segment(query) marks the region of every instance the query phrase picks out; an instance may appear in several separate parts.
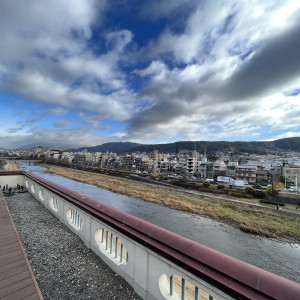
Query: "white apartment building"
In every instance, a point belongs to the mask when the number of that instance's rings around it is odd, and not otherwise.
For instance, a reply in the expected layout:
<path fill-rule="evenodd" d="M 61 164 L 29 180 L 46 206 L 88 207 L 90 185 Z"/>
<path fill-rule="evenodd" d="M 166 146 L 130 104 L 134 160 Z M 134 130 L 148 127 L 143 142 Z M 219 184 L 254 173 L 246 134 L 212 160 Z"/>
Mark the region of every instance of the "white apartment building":
<path fill-rule="evenodd" d="M 300 165 L 293 165 L 289 166 L 285 166 L 283 169 L 283 176 L 285 176 L 287 180 L 288 180 L 299 186 L 300 176 Z"/>

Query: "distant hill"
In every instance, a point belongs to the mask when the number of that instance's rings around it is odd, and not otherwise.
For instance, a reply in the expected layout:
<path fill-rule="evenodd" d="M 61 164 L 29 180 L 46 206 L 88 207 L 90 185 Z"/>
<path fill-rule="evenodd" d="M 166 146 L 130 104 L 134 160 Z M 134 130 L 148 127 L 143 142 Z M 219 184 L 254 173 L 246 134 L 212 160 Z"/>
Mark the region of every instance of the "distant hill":
<path fill-rule="evenodd" d="M 266 154 L 289 150 L 291 151 L 300 152 L 300 137 L 295 137 L 293 138 L 289 138 L 272 141 L 253 142 L 243 142 L 235 141 L 237 142 L 217 141 L 182 141 L 173 143 L 159 144 L 142 144 L 126 142 L 113 142 L 91 147 L 84 147 L 76 149 L 68 149 L 72 152 L 78 152 L 87 149 L 88 152 L 106 152 L 106 151 L 118 153 L 145 152 L 149 153 L 155 150 L 165 153 L 175 153 L 177 148 L 180 150 L 186 149 L 187 150 L 193 150 L 195 145 L 197 151 L 204 153 L 205 147 L 208 154 L 209 153 L 214 153 L 218 151 L 226 152 L 231 151 L 235 153 Z"/>
<path fill-rule="evenodd" d="M 67 145 L 59 143 L 55 143 L 41 142 L 41 141 L 37 143 L 33 143 L 29 144 L 13 149 L 14 150 L 24 150 L 35 151 L 39 146 L 43 146 L 45 150 L 54 149 L 64 150 L 69 148 L 71 147 L 75 147 L 75 145 L 74 144 L 70 145 L 71 144 Z"/>
<path fill-rule="evenodd" d="M 274 146 L 283 150 L 288 150 L 300 152 L 300 137 L 295 137 L 293 138 L 287 138 L 276 140 L 274 142 Z"/>
<path fill-rule="evenodd" d="M 226 152 L 231 151 L 238 153 L 250 153 L 263 154 L 279 151 L 272 143 L 268 142 L 237 142 L 215 141 L 180 141 L 180 142 L 164 144 L 143 145 L 130 150 L 134 152 L 138 151 L 143 152 L 151 152 L 155 149 L 160 152 L 169 153 L 175 153 L 176 149 L 183 150 L 183 149 L 192 151 L 195 147 L 198 152 L 204 153 L 205 149 L 207 153 L 214 153 L 218 151 Z"/>
<path fill-rule="evenodd" d="M 69 149 L 69 151 L 74 152 L 80 152 L 86 149 L 87 149 L 87 151 L 92 153 L 96 152 L 100 152 L 104 153 L 108 151 L 111 152 L 117 153 L 121 153 L 129 151 L 131 152 L 130 149 L 135 148 L 140 146 L 142 144 L 127 142 L 109 142 L 111 143 L 106 143 L 92 147 L 83 147 L 76 149 Z"/>
<path fill-rule="evenodd" d="M 265 154 L 272 153 L 289 150 L 291 151 L 300 152 L 300 137 L 295 137 L 293 138 L 289 138 L 272 141 L 266 141 L 258 142 L 254 141 L 250 142 L 243 142 L 235 141 L 237 142 L 217 141 L 183 141 L 175 143 L 161 144 L 144 145 L 131 149 L 132 152 L 140 151 L 141 152 L 151 152 L 155 149 L 160 152 L 169 153 L 175 153 L 176 149 L 181 150 L 185 149 L 188 150 L 193 150 L 196 146 L 196 150 L 204 153 L 206 147 L 207 153 L 214 153 L 218 151 L 226 152 L 231 151 L 236 153 Z"/>
<path fill-rule="evenodd" d="M 206 147 L 206 153 L 211 154 L 219 151 L 226 152 L 231 151 L 235 153 L 265 154 L 272 153 L 276 153 L 282 151 L 291 151 L 300 152 L 300 137 L 295 137 L 291 138 L 287 138 L 271 141 L 266 141 L 258 142 L 254 141 L 250 142 L 243 142 L 237 141 L 233 142 L 223 141 L 181 141 L 172 143 L 160 144 L 142 144 L 127 142 L 116 142 L 104 143 L 104 144 L 91 147 L 85 147 L 77 148 L 73 145 L 69 146 L 60 144 L 40 143 L 32 143 L 16 149 L 14 150 L 24 149 L 34 151 L 40 145 L 46 149 L 58 149 L 62 150 L 67 149 L 72 152 L 79 152 L 85 149 L 89 152 L 100 152 L 104 153 L 108 151 L 120 154 L 121 153 L 144 152 L 150 153 L 154 150 L 165 153 L 175 153 L 177 148 L 180 150 L 186 149 L 187 150 L 193 150 L 195 145 L 197 151 L 203 154 Z M 2 147 L 1 146 L 0 150 L 8 150 Z"/>

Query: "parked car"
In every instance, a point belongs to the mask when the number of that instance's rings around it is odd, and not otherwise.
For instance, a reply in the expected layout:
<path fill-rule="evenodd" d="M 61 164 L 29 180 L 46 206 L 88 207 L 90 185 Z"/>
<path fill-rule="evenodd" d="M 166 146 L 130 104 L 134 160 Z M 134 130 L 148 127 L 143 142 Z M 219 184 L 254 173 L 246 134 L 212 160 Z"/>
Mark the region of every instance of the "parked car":
<path fill-rule="evenodd" d="M 213 183 L 215 181 L 212 179 L 208 179 L 208 178 L 204 180 L 207 182 Z"/>
<path fill-rule="evenodd" d="M 253 188 L 261 189 L 263 187 L 261 185 L 257 184 L 256 185 L 252 185 Z"/>

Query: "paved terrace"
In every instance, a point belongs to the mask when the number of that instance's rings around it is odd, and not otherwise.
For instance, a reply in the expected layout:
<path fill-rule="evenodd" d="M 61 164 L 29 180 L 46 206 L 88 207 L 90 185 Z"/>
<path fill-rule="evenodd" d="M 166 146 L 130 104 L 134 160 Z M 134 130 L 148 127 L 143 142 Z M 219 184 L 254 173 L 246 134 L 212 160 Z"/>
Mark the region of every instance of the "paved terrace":
<path fill-rule="evenodd" d="M 140 299 L 129 284 L 108 267 L 99 257 L 86 247 L 79 237 L 74 234 L 49 211 L 28 193 L 18 193 L 14 189 L 11 196 L 5 196 L 7 203 L 31 265 L 44 299 L 79 299 Z M 18 238 L 8 212 L 2 193 L 1 191 L 0 210 L 0 300 L 9 299 L 15 300 L 22 299 L 43 299 L 40 293 L 29 265 L 19 243 Z"/>

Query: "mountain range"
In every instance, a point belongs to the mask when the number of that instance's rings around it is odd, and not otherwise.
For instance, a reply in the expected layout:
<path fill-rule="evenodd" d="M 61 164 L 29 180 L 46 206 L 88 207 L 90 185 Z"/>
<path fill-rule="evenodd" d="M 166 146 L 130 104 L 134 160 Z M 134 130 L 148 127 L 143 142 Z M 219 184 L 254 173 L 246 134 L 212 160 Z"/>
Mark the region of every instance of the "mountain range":
<path fill-rule="evenodd" d="M 143 144 L 127 142 L 116 142 L 104 143 L 104 144 L 91 147 L 84 147 L 78 148 L 74 147 L 70 148 L 65 145 L 51 145 L 47 143 L 40 143 L 46 149 L 67 149 L 72 152 L 80 152 L 85 149 L 89 152 L 113 152 L 118 154 L 122 153 L 143 152 L 151 153 L 154 149 L 164 153 L 174 153 L 181 150 L 191 150 L 195 149 L 203 154 L 206 149 L 207 154 L 212 154 L 219 151 L 224 152 L 244 153 L 257 154 L 263 154 L 276 153 L 286 151 L 291 151 L 300 152 L 300 137 L 295 137 L 291 138 L 287 138 L 270 141 L 255 141 L 245 142 L 237 141 L 233 142 L 223 141 L 181 141 L 172 143 L 158 144 Z M 17 149 L 25 149 L 33 151 L 40 145 L 35 144 L 31 144 Z M 5 150 L 4 148 L 0 147 L 0 150 Z"/>
<path fill-rule="evenodd" d="M 158 149 L 158 152 L 169 153 L 174 153 L 178 150 L 191 150 L 195 149 L 201 153 L 204 153 L 205 149 L 207 153 L 214 153 L 218 151 L 239 153 L 262 154 L 274 153 L 286 151 L 291 151 L 300 152 L 300 137 L 294 137 L 292 138 L 288 138 L 271 141 L 251 142 L 247 142 L 207 141 L 184 141 L 162 144 L 141 144 L 125 142 L 106 143 L 98 146 L 73 149 L 68 149 L 73 152 L 79 152 L 85 149 L 89 152 L 112 152 L 119 153 L 146 152 L 148 153 Z"/>

